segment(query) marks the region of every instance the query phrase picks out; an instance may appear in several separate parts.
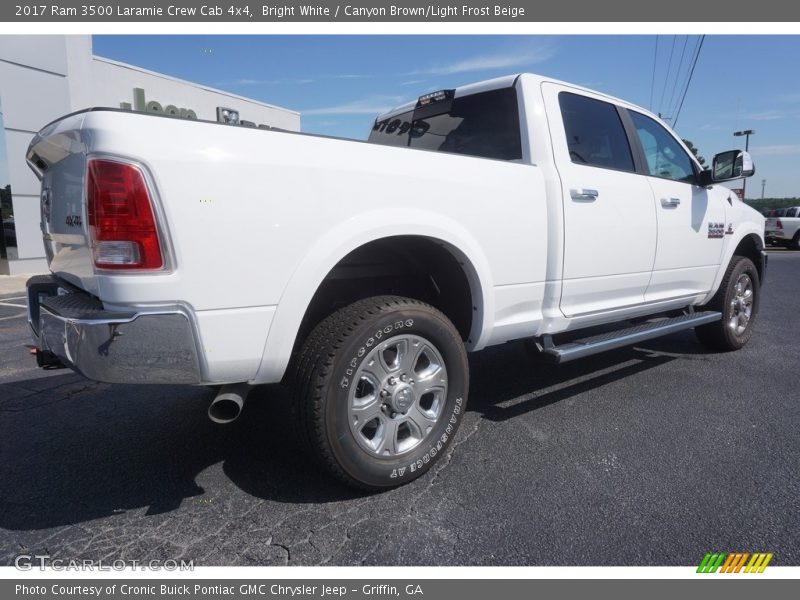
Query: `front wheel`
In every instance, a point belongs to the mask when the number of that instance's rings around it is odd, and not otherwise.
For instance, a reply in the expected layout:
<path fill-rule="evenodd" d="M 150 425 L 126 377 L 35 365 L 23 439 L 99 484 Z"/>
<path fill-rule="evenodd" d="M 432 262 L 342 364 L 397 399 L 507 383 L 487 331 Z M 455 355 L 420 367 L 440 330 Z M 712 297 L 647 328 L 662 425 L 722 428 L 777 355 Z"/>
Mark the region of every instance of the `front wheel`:
<path fill-rule="evenodd" d="M 740 349 L 747 343 L 752 335 L 760 299 L 760 284 L 758 271 L 750 259 L 740 256 L 734 256 L 729 266 L 717 292 L 705 308 L 722 312 L 722 320 L 695 328 L 696 335 L 703 344 L 715 350 L 727 351 Z"/>
<path fill-rule="evenodd" d="M 446 452 L 461 422 L 468 393 L 468 364 L 464 345 L 455 327 L 439 310 L 416 300 L 391 296 L 381 296 L 358 301 L 333 314 L 319 324 L 304 343 L 296 369 L 293 393 L 293 409 L 302 441 L 325 469 L 347 484 L 369 490 L 384 489 L 409 482 L 423 474 Z"/>

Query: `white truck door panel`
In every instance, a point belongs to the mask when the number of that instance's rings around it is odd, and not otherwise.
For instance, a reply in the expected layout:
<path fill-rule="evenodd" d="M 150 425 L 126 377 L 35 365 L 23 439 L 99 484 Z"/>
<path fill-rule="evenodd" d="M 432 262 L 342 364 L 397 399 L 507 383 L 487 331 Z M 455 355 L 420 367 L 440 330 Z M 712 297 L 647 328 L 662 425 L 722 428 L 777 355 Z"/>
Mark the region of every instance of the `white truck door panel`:
<path fill-rule="evenodd" d="M 564 220 L 564 255 L 561 310 L 568 317 L 643 303 L 655 259 L 657 233 L 653 194 L 647 178 L 634 172 L 634 161 L 617 108 L 601 96 L 554 83 L 543 83 L 543 93 L 549 121 L 555 162 L 561 179 Z"/>
<path fill-rule="evenodd" d="M 642 147 L 645 162 L 650 174 L 647 179 L 653 190 L 658 228 L 656 255 L 652 278 L 645 294 L 645 300 L 649 302 L 699 294 L 710 290 L 718 270 L 723 249 L 725 221 L 725 201 L 715 189 L 710 190 L 694 184 L 695 172 L 692 159 L 674 136 L 656 121 L 640 113 L 628 110 L 630 116 Z"/>

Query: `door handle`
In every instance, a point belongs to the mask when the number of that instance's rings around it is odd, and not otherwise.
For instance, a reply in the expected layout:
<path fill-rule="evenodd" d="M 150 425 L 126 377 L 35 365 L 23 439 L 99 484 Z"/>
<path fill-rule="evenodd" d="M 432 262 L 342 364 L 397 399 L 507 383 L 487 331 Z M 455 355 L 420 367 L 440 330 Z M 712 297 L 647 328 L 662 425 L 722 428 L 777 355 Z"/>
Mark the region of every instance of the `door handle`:
<path fill-rule="evenodd" d="M 586 201 L 593 201 L 598 198 L 599 194 L 598 190 L 592 189 L 581 188 L 579 189 L 570 189 L 570 195 L 573 200 Z"/>
<path fill-rule="evenodd" d="M 679 198 L 673 198 L 675 197 L 667 199 L 668 198 L 661 198 L 661 203 L 663 207 L 675 207 L 679 206 L 681 202 Z"/>

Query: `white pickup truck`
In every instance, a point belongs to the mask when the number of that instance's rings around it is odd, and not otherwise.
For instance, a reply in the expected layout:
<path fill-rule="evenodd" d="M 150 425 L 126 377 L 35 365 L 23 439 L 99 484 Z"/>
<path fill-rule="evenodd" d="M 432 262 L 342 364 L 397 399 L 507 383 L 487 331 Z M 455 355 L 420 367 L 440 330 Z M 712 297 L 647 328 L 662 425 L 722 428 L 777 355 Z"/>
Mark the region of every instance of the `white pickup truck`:
<path fill-rule="evenodd" d="M 778 245 L 785 246 L 794 250 L 800 250 L 800 207 L 790 207 L 773 210 L 767 216 L 765 230 L 766 243 L 769 245 Z"/>
<path fill-rule="evenodd" d="M 536 75 L 522 74 L 430 94 L 377 118 L 367 142 L 179 119 L 100 108 L 74 113 L 44 127 L 28 147 L 27 162 L 42 180 L 42 226 L 51 275 L 34 277 L 28 283 L 29 316 L 40 366 L 66 365 L 92 379 L 120 383 L 180 383 L 222 386 L 208 412 L 221 423 L 237 417 L 251 385 L 283 382 L 292 387 L 293 409 L 301 441 L 327 470 L 348 484 L 376 490 L 416 479 L 447 452 L 464 413 L 469 389 L 467 353 L 512 340 L 526 340 L 555 364 L 693 327 L 702 343 L 719 350 L 739 349 L 751 338 L 765 272 L 764 218 L 716 183 L 753 174 L 751 157 L 737 149 L 716 155 L 711 170 L 703 170 L 677 136 L 649 112 L 618 99 Z M 589 328 L 600 325 L 607 331 L 592 335 Z"/>

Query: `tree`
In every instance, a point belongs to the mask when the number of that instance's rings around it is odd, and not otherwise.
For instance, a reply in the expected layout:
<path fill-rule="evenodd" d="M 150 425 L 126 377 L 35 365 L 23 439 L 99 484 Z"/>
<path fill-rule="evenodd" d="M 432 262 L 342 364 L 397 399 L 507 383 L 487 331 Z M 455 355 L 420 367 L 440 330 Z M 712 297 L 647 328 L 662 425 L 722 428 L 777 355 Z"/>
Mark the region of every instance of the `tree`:
<path fill-rule="evenodd" d="M 690 140 L 682 139 L 684 143 L 696 158 L 702 167 L 706 167 L 707 166 L 704 156 L 699 155 L 699 151 Z"/>

